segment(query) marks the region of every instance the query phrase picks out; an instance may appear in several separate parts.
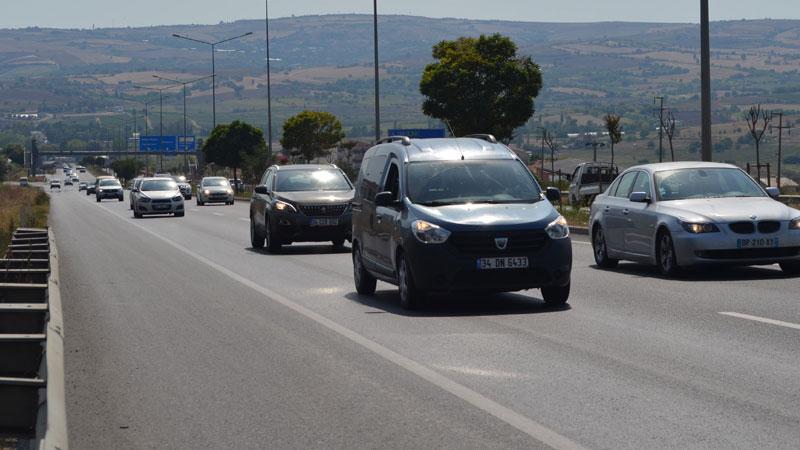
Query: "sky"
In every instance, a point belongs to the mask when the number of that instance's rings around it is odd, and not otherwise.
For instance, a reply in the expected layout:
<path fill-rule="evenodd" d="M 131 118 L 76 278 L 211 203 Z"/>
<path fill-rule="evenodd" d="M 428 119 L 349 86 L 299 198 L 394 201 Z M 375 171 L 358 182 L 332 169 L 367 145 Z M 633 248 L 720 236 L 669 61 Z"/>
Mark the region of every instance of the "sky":
<path fill-rule="evenodd" d="M 222 21 L 264 18 L 265 0 L 191 0 L 191 7 L 186 7 L 187 1 L 159 0 L 1 0 L 0 28 L 21 28 L 30 26 L 68 28 L 114 27 L 189 24 L 213 24 Z M 557 22 L 638 21 L 655 22 L 699 22 L 699 0 L 676 0 L 662 1 L 640 0 L 393 0 L 378 0 L 379 14 L 404 14 L 431 17 L 452 17 L 474 19 L 490 19 Z M 749 0 L 710 0 L 711 20 L 763 19 L 767 17 L 775 19 L 800 19 L 800 0 L 773 0 L 766 4 Z M 274 18 L 298 15 L 343 13 L 371 13 L 373 1 L 366 0 L 270 0 L 270 16 Z"/>

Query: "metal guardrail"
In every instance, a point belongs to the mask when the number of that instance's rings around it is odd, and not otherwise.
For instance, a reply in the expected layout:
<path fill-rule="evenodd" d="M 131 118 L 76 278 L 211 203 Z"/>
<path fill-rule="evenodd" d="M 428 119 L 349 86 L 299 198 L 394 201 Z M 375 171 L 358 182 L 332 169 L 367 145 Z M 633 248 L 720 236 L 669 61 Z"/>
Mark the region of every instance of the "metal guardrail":
<path fill-rule="evenodd" d="M 0 259 L 0 400 L 0 439 L 13 439 L 15 447 L 47 449 L 68 449 L 64 381 L 63 334 L 57 252 L 53 233 L 45 229 L 19 229 L 14 232 L 6 259 Z"/>

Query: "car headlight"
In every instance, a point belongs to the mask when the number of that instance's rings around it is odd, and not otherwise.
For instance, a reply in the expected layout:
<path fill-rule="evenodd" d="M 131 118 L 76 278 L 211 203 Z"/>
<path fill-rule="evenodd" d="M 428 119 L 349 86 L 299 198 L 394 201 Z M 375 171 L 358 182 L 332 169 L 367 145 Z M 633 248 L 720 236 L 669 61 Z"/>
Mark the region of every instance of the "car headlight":
<path fill-rule="evenodd" d="M 715 224 L 711 223 L 699 222 L 696 223 L 680 221 L 681 226 L 688 232 L 694 234 L 699 234 L 708 233 L 719 232 L 718 228 Z"/>
<path fill-rule="evenodd" d="M 426 244 L 440 244 L 446 242 L 451 233 L 447 230 L 439 226 L 423 220 L 414 220 L 411 225 L 412 231 L 417 240 Z"/>
<path fill-rule="evenodd" d="M 176 202 L 181 200 L 184 198 L 180 195 L 174 197 L 173 196 L 172 201 L 176 201 Z"/>
<path fill-rule="evenodd" d="M 547 226 L 545 229 L 546 232 L 551 239 L 564 239 L 569 237 L 569 229 L 568 224 L 566 220 L 563 216 L 559 216 L 559 217 L 549 224 Z"/>
<path fill-rule="evenodd" d="M 142 197 L 138 200 L 141 202 L 144 203 L 148 203 L 152 200 L 148 197 Z"/>
<path fill-rule="evenodd" d="M 800 217 L 798 217 L 791 221 L 789 227 L 790 230 L 800 230 Z"/>
<path fill-rule="evenodd" d="M 227 189 L 226 193 L 227 192 L 229 194 L 233 194 L 233 190 L 231 189 Z"/>
<path fill-rule="evenodd" d="M 294 212 L 296 213 L 297 211 L 294 206 L 288 203 L 278 200 L 275 204 L 275 209 L 280 212 Z"/>
<path fill-rule="evenodd" d="M 209 195 L 210 194 L 210 190 L 207 189 L 202 192 L 206 195 Z"/>

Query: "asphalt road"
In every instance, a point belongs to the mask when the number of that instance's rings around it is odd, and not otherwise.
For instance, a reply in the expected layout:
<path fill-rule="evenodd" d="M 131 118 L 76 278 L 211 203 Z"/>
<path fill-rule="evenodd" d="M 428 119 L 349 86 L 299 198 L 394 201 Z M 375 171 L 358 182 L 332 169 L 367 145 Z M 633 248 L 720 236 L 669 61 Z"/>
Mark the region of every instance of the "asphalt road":
<path fill-rule="evenodd" d="M 59 246 L 66 336 L 66 377 L 70 443 L 73 448 L 580 448 L 799 448 L 800 437 L 800 279 L 785 278 L 776 267 L 708 270 L 681 280 L 662 279 L 650 267 L 624 263 L 611 272 L 595 268 L 586 238 L 574 237 L 573 291 L 568 309 L 547 309 L 536 291 L 485 297 L 436 297 L 427 308 L 411 314 L 400 310 L 395 287 L 380 283 L 376 297 L 361 297 L 354 293 L 350 255 L 326 245 L 293 245 L 277 256 L 249 248 L 248 205 L 196 207 L 191 200 L 185 218 L 161 217 L 133 219 L 126 200 L 97 202 L 74 189 L 53 194 L 51 220 Z"/>

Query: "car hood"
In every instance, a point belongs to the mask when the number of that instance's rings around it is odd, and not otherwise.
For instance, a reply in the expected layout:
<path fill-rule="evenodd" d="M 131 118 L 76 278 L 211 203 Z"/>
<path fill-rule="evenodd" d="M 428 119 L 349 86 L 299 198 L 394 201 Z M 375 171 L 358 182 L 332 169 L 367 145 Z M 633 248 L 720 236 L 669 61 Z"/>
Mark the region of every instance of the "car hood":
<path fill-rule="evenodd" d="M 434 207 L 429 207 L 418 205 L 411 206 L 422 216 L 426 216 L 430 220 L 446 227 L 467 228 L 505 227 L 512 229 L 523 227 L 544 227 L 557 218 L 558 213 L 548 201 L 540 201 L 535 203 L 517 204 L 475 204 L 453 205 Z"/>
<path fill-rule="evenodd" d="M 109 185 L 105 186 L 98 186 L 98 189 L 103 190 L 118 190 L 122 189 L 122 186 L 120 185 Z"/>
<path fill-rule="evenodd" d="M 313 204 L 336 203 L 347 203 L 353 200 L 354 196 L 354 190 L 348 191 L 314 191 L 292 192 L 277 192 L 276 194 L 280 199 L 294 203 L 301 204 Z"/>
<path fill-rule="evenodd" d="M 174 190 L 172 191 L 145 191 L 141 192 L 141 194 L 152 199 L 169 199 L 173 197 L 181 195 L 179 191 Z"/>
<path fill-rule="evenodd" d="M 718 222 L 727 222 L 760 220 L 773 220 L 782 221 L 794 219 L 800 212 L 768 197 L 755 197 L 751 198 L 738 197 L 732 198 L 693 199 L 663 202 L 660 205 L 662 211 L 688 221 L 701 220 L 708 220 Z"/>
<path fill-rule="evenodd" d="M 232 188 L 217 186 L 209 186 L 207 187 L 203 187 L 202 189 L 203 191 L 216 192 L 214 193 L 219 192 L 228 193 L 228 190 Z"/>

